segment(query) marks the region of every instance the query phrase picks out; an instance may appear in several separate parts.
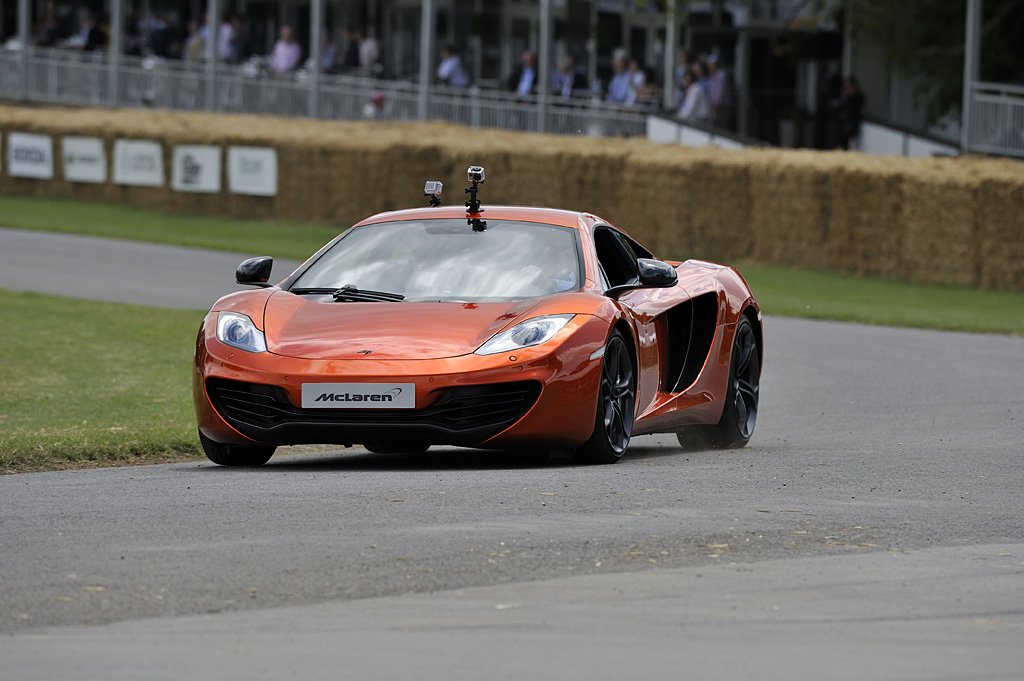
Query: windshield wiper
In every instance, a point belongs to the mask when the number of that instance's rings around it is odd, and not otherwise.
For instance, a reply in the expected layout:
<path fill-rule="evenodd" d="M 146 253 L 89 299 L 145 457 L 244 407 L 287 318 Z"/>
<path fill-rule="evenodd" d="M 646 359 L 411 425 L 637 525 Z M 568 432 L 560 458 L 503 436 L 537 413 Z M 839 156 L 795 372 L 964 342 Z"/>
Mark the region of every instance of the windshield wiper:
<path fill-rule="evenodd" d="M 314 294 L 323 295 L 332 295 L 339 289 L 335 288 L 291 288 L 289 292 L 299 295 Z"/>
<path fill-rule="evenodd" d="M 352 285 L 346 285 L 341 288 L 336 290 L 332 293 L 334 300 L 340 302 L 344 301 L 359 302 L 395 302 L 404 300 L 404 296 L 399 294 L 387 292 L 367 290 L 361 290 Z"/>
<path fill-rule="evenodd" d="M 299 295 L 331 295 L 336 301 L 371 302 L 395 302 L 404 300 L 404 295 L 380 291 L 362 290 L 350 285 L 346 285 L 341 288 L 292 288 L 289 292 Z"/>

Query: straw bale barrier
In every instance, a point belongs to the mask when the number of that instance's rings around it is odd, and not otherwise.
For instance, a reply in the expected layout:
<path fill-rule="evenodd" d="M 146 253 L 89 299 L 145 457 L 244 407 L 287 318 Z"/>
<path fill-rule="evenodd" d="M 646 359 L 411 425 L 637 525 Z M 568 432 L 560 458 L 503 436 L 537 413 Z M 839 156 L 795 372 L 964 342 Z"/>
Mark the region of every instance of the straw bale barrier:
<path fill-rule="evenodd" d="M 913 159 L 799 150 L 725 150 L 653 144 L 645 140 L 603 139 L 514 133 L 436 123 L 331 122 L 304 119 L 132 110 L 0 108 L 0 125 L 5 147 L 10 132 L 45 134 L 54 137 L 55 179 L 41 180 L 10 177 L 6 155 L 0 177 L 0 193 L 110 201 L 160 210 L 244 217 L 335 222 L 342 225 L 378 211 L 425 205 L 421 191 L 425 179 L 441 179 L 446 185 L 445 203 L 463 203 L 466 166 L 479 163 L 488 171 L 482 202 L 540 205 L 587 210 L 615 222 L 658 253 L 671 258 L 699 257 L 727 262 L 745 261 L 823 269 L 917 281 L 1024 291 L 1024 163 L 1003 158 Z M 179 192 L 170 189 L 172 148 L 180 144 L 211 144 L 224 150 L 233 145 L 274 147 L 278 158 L 277 196 L 247 196 L 228 192 L 226 161 L 222 165 L 222 191 L 216 195 Z M 116 139 L 152 140 L 161 143 L 168 186 L 158 188 L 99 184 L 72 183 L 63 179 L 59 137 L 66 135 L 102 138 L 109 161 Z"/>

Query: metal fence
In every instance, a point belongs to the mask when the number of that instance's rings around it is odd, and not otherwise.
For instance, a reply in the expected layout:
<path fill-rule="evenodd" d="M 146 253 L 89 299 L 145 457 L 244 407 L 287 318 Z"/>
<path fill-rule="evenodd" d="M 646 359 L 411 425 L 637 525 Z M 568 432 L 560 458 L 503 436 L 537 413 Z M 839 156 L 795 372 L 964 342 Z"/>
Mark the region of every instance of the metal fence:
<path fill-rule="evenodd" d="M 970 151 L 1024 157 L 1024 87 L 989 83 L 975 83 L 971 96 L 971 108 L 968 135 L 968 147 Z"/>
<path fill-rule="evenodd" d="M 198 110 L 340 119 L 422 120 L 425 99 L 425 118 L 478 127 L 596 136 L 644 136 L 647 112 L 614 106 L 596 99 L 548 97 L 542 102 L 536 97 L 518 97 L 509 93 L 472 88 L 464 90 L 430 87 L 425 92 L 418 83 L 375 79 L 348 75 L 311 74 L 305 71 L 282 76 L 268 73 L 260 59 L 237 65 L 219 64 L 215 70 L 182 62 L 123 57 L 111 64 L 106 53 L 35 49 L 26 55 L 20 50 L 0 50 L 0 97 L 15 100 L 69 105 Z"/>

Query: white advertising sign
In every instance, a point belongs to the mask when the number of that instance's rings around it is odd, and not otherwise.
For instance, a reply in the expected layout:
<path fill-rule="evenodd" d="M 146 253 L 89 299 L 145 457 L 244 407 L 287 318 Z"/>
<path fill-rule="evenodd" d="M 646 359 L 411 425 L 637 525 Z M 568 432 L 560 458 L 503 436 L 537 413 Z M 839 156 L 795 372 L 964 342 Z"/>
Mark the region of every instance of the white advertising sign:
<path fill-rule="evenodd" d="M 140 140 L 124 140 L 120 139 L 115 141 L 114 152 L 114 182 L 123 185 L 161 187 L 165 184 L 164 170 L 161 145 L 157 142 Z"/>
<path fill-rule="evenodd" d="M 107 178 L 107 162 L 103 140 L 98 138 L 68 137 L 62 137 L 62 155 L 65 180 L 72 182 L 93 183 L 105 183 Z"/>
<path fill-rule="evenodd" d="M 10 176 L 38 179 L 52 179 L 54 175 L 53 150 L 52 138 L 46 135 L 39 135 L 13 132 L 8 135 L 8 172 Z"/>
<path fill-rule="evenodd" d="M 228 152 L 228 174 L 229 188 L 232 193 L 261 196 L 277 196 L 277 158 L 275 149 L 263 147 L 229 147 Z"/>
<path fill-rule="evenodd" d="M 219 147 L 211 145 L 185 145 L 174 147 L 172 173 L 172 188 L 177 191 L 192 192 L 217 193 L 221 188 L 221 156 Z"/>

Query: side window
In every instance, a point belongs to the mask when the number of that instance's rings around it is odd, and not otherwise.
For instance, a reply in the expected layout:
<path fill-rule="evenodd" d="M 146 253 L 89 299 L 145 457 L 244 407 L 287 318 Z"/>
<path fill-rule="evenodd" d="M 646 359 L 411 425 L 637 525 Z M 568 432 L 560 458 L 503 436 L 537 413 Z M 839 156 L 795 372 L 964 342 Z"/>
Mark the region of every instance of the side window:
<path fill-rule="evenodd" d="M 600 265 L 608 280 L 609 288 L 635 282 L 637 275 L 637 256 L 628 240 L 618 232 L 608 227 L 597 227 L 594 232 L 595 248 Z"/>

